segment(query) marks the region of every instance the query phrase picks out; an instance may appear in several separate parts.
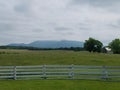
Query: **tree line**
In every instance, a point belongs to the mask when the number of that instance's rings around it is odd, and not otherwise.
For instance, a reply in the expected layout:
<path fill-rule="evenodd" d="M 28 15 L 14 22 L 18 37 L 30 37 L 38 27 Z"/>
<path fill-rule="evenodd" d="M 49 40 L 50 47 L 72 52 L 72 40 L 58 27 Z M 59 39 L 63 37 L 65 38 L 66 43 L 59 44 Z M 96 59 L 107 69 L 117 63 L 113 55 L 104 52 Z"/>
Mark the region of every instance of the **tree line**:
<path fill-rule="evenodd" d="M 86 39 L 84 45 L 85 50 L 89 51 L 90 52 L 102 52 L 103 44 L 101 41 L 95 39 L 90 37 L 87 41 Z M 112 51 L 114 54 L 120 54 L 120 39 L 115 39 L 113 40 L 109 43 L 107 47 L 109 47 Z"/>
<path fill-rule="evenodd" d="M 65 50 L 80 51 L 86 51 L 84 50 L 91 52 L 98 52 L 99 53 L 104 51 L 102 50 L 106 48 L 104 46 L 103 48 L 103 43 L 100 41 L 90 37 L 88 40 L 85 40 L 84 47 L 71 47 L 67 48 L 69 47 L 54 48 L 38 48 L 34 47 L 20 46 L 0 46 L 0 49 L 20 49 L 35 50 Z M 109 43 L 107 47 L 111 49 L 114 54 L 120 54 L 120 39 L 115 39 L 113 40 Z"/>
<path fill-rule="evenodd" d="M 83 51 L 86 50 L 82 47 L 68 47 L 54 48 L 39 48 L 35 47 L 23 46 L 0 46 L 0 49 L 16 49 L 23 50 L 21 49 L 32 50 L 66 50 L 79 51 Z"/>

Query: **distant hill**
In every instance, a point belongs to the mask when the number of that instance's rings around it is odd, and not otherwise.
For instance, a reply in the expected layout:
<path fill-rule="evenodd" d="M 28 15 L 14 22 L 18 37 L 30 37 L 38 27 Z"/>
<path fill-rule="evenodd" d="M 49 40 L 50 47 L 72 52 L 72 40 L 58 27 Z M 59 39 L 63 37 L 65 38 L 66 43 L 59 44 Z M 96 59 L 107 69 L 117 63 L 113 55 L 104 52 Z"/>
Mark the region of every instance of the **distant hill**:
<path fill-rule="evenodd" d="M 47 40 L 43 41 L 37 41 L 27 44 L 22 43 L 18 44 L 20 43 L 16 44 L 18 43 L 6 45 L 9 46 L 25 46 L 30 47 L 43 48 L 63 48 L 67 47 L 65 48 L 74 47 L 83 47 L 83 42 L 75 41 L 69 41 L 65 40 L 59 41 L 50 40 Z"/>

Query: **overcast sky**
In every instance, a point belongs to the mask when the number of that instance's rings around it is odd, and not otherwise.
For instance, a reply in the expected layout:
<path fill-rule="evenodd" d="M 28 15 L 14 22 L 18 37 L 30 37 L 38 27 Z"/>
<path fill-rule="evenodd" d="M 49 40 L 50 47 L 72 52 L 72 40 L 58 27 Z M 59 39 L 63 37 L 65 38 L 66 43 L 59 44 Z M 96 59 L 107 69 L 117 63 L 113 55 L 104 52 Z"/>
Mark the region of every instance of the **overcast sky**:
<path fill-rule="evenodd" d="M 116 38 L 120 38 L 120 0 L 0 0 L 0 45 L 3 45 L 11 43 L 27 43 L 38 40 L 70 40 L 83 41 L 91 37 L 95 38 L 102 41 L 103 43 L 107 43 Z"/>

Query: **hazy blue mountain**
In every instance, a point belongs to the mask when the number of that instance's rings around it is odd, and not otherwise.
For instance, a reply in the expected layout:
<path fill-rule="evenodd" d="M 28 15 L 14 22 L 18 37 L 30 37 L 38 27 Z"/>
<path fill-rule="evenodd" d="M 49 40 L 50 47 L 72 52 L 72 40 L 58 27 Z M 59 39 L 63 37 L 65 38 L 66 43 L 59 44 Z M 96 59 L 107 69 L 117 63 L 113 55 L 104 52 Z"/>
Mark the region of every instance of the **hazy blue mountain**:
<path fill-rule="evenodd" d="M 66 48 L 73 47 L 83 47 L 83 42 L 75 41 L 69 41 L 65 40 L 59 41 L 50 40 L 47 40 L 43 41 L 37 41 L 27 44 L 22 43 L 18 44 L 10 44 L 7 46 L 27 46 L 41 48 L 55 48 L 68 47 Z"/>

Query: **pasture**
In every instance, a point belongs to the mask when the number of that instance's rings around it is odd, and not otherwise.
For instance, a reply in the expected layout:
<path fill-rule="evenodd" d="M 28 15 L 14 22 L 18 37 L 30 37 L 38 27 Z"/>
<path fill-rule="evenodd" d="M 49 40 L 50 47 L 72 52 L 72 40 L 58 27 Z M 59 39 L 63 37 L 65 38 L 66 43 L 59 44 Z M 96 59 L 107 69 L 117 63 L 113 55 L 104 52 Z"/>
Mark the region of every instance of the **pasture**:
<path fill-rule="evenodd" d="M 110 54 L 96 53 L 92 53 L 81 51 L 83 52 L 65 51 L 37 51 L 19 50 L 0 50 L 0 66 L 12 66 L 16 65 L 18 66 L 23 65 L 21 66 L 28 65 L 72 65 L 70 64 L 79 65 L 95 65 L 100 66 L 104 65 L 111 66 L 120 66 L 120 55 L 116 54 Z M 12 80 L 1 80 L 0 83 L 0 90 L 120 90 L 120 82 L 107 81 L 99 80 L 98 81 L 92 80 L 19 80 L 16 81 Z"/>
<path fill-rule="evenodd" d="M 37 51 L 21 50 L 0 50 L 0 65 L 3 66 L 3 65 L 5 66 L 9 66 L 13 65 L 11 66 L 17 65 L 15 66 L 24 65 L 46 65 L 44 64 L 49 65 L 72 65 L 70 64 L 79 65 L 92 65 L 99 66 L 97 65 L 105 66 L 103 65 L 112 66 L 119 66 L 120 64 L 120 55 L 118 54 L 110 54 L 96 53 L 92 53 L 81 51 L 82 52 L 68 51 L 61 51 L 63 50 L 59 51 L 60 50 L 55 51 L 51 50 L 52 51 Z"/>

